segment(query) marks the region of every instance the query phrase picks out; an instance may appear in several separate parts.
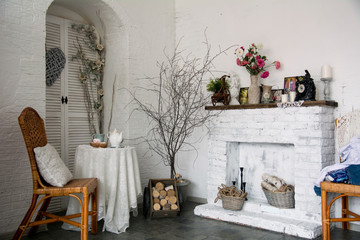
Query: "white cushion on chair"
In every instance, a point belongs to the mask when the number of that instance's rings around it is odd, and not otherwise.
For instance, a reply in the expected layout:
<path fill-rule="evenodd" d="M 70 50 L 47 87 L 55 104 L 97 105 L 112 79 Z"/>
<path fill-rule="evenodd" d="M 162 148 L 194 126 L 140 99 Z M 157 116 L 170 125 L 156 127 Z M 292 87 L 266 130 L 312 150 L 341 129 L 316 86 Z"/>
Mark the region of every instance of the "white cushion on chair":
<path fill-rule="evenodd" d="M 62 160 L 54 147 L 47 143 L 44 147 L 40 147 L 34 148 L 35 155 L 38 168 L 41 175 L 47 183 L 53 186 L 62 187 L 72 179 L 73 177 L 71 173 Z"/>

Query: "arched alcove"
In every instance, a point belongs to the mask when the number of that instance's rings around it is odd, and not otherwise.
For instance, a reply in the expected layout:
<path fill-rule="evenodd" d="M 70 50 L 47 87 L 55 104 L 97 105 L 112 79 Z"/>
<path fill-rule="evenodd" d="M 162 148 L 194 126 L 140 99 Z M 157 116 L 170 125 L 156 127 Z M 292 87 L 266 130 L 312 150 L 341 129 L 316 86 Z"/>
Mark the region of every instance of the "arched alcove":
<path fill-rule="evenodd" d="M 59 9 L 64 8 L 68 11 L 56 11 L 56 16 L 64 18 L 72 18 L 72 20 L 83 20 L 90 24 L 94 25 L 105 47 L 105 63 L 103 84 L 104 92 L 104 133 L 106 134 L 109 128 L 120 127 L 126 137 L 128 134 L 128 128 L 126 121 L 129 116 L 129 111 L 126 106 L 129 101 L 129 96 L 123 93 L 119 94 L 118 91 L 119 88 L 129 88 L 129 38 L 126 14 L 122 8 L 121 10 L 117 4 L 114 8 L 104 1 L 100 0 L 79 0 L 75 1 L 69 0 L 54 0 L 49 7 L 50 10 L 55 7 Z M 111 113 L 111 105 L 115 102 L 114 106 L 112 123 L 110 127 L 108 126 L 110 121 Z M 114 102 L 113 99 L 113 87 L 114 89 Z M 49 11 L 53 14 L 54 11 Z M 121 114 L 116 114 L 121 111 Z M 116 82 L 114 83 L 115 78 Z"/>
<path fill-rule="evenodd" d="M 129 127 L 126 124 L 129 114 L 126 108 L 128 101 L 127 96 L 123 94 L 118 94 L 117 88 L 128 86 L 128 65 L 129 44 L 125 21 L 120 19 L 119 15 L 126 16 L 123 13 L 119 14 L 119 10 L 114 9 L 103 1 L 81 0 L 77 1 L 59 0 L 55 0 L 49 6 L 46 11 L 47 21 L 59 21 L 66 24 L 62 27 L 60 39 L 66 46 L 64 50 L 67 58 L 68 69 L 78 69 L 78 66 L 71 60 L 73 55 L 74 50 L 69 50 L 72 41 L 70 35 L 74 34 L 65 29 L 73 23 L 81 23 L 94 25 L 101 43 L 105 46 L 105 63 L 103 83 L 104 95 L 104 131 L 105 135 L 108 131 L 108 126 L 111 114 L 112 104 L 114 103 L 114 112 L 121 112 L 124 119 L 120 119 L 115 113 L 112 128 L 121 126 L 121 130 L 127 135 Z M 61 82 L 66 79 L 57 89 L 67 89 L 67 91 L 60 90 L 62 96 L 69 96 L 69 103 L 72 107 L 61 108 L 61 114 L 59 119 L 57 108 L 49 107 L 52 110 L 48 112 L 48 102 L 51 98 L 49 106 L 53 104 L 58 105 L 57 101 L 58 95 L 48 94 L 48 87 L 46 87 L 46 120 L 49 120 L 49 126 L 56 126 L 56 130 L 49 129 L 48 134 L 50 143 L 56 145 L 60 153 L 62 158 L 67 164 L 70 170 L 73 170 L 75 150 L 78 143 L 84 144 L 90 141 L 91 136 L 87 128 L 84 112 L 86 107 L 82 105 L 78 108 L 74 107 L 79 103 L 75 98 L 73 93 L 70 97 L 70 88 L 75 89 L 77 99 L 82 98 L 83 90 L 81 85 L 77 78 L 77 72 L 75 75 L 65 67 L 65 75 Z M 50 211 L 58 211 L 66 207 L 66 201 L 60 202 L 53 201 L 50 207 Z M 82 127 L 79 128 L 75 125 L 80 123 Z M 45 30 L 51 32 L 51 28 Z M 49 92 L 55 92 L 54 88 Z"/>

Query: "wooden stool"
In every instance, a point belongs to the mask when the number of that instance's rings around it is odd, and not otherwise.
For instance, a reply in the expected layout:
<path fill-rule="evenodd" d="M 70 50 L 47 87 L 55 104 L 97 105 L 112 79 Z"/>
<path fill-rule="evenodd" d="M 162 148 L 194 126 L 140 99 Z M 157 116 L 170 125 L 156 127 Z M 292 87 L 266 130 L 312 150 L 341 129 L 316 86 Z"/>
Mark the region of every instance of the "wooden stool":
<path fill-rule="evenodd" d="M 321 182 L 321 194 L 322 216 L 322 226 L 323 240 L 330 240 L 330 222 L 342 222 L 342 226 L 343 230 L 349 230 L 349 221 L 360 221 L 360 215 L 356 214 L 349 210 L 348 197 L 351 196 L 360 197 L 360 185 L 355 185 L 338 183 L 328 182 Z M 330 218 L 330 209 L 332 204 L 339 198 L 342 198 L 342 218 Z M 339 193 L 340 195 L 331 200 L 328 206 L 327 203 L 327 193 L 330 192 Z M 350 215 L 354 217 L 350 217 Z"/>

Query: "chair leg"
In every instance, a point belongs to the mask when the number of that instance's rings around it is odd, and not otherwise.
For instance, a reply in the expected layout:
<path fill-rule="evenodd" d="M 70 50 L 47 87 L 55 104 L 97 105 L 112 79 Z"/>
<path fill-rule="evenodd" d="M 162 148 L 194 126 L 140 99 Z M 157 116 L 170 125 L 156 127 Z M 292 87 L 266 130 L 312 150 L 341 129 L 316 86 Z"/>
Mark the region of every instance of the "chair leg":
<path fill-rule="evenodd" d="M 35 210 L 36 210 L 35 208 L 37 201 L 39 195 L 33 194 L 32 200 L 31 204 L 22 221 L 18 228 L 13 237 L 13 240 L 17 240 L 21 238 L 26 229 L 28 224 L 31 219 L 30 218 Z"/>
<path fill-rule="evenodd" d="M 322 230 L 323 240 L 329 240 L 330 238 L 330 222 L 328 218 L 327 217 L 327 192 L 323 190 L 321 190 L 321 200 L 322 218 Z"/>
<path fill-rule="evenodd" d="M 342 199 L 342 218 L 348 218 L 349 216 L 349 214 L 347 213 L 349 205 L 348 204 L 348 196 L 343 196 Z M 343 230 L 348 230 L 349 228 L 349 222 L 342 222 L 342 226 Z"/>
<path fill-rule="evenodd" d="M 37 221 L 42 220 L 43 215 L 42 214 L 44 211 L 45 213 L 50 203 L 51 199 L 51 197 L 46 199 L 45 199 L 40 209 L 39 210 L 37 215 L 34 221 Z M 31 227 L 28 234 L 31 235 L 35 234 L 39 227 L 40 226 L 33 226 L 35 227 Z"/>
<path fill-rule="evenodd" d="M 97 205 L 97 188 L 95 188 L 95 189 L 92 195 L 91 194 L 92 198 L 91 200 L 92 204 L 92 211 L 96 213 L 92 215 L 92 225 L 91 230 L 92 234 L 97 234 L 97 218 L 98 214 Z"/>
<path fill-rule="evenodd" d="M 89 195 L 86 191 L 84 194 L 83 192 L 83 204 L 81 222 L 81 240 L 88 240 L 88 220 L 89 202 Z"/>

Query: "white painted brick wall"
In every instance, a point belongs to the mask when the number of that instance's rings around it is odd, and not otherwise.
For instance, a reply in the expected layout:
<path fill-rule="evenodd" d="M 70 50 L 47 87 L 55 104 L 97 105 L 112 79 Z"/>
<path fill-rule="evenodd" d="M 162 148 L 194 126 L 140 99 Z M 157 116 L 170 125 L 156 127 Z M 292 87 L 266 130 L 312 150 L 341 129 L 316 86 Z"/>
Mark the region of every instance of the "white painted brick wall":
<path fill-rule="evenodd" d="M 294 161 L 295 203 L 295 209 L 293 209 L 291 215 L 295 218 L 302 218 L 315 219 L 319 223 L 321 218 L 320 197 L 316 196 L 313 190 L 314 184 L 322 168 L 327 165 L 334 163 L 335 144 L 334 139 L 334 108 L 325 106 L 316 106 L 312 107 L 260 109 L 230 110 L 222 112 L 211 124 L 211 131 L 209 137 L 209 148 L 208 155 L 209 157 L 208 190 L 207 202 L 212 204 L 217 194 L 217 187 L 226 181 L 226 142 L 254 143 L 294 144 Z M 252 179 L 261 179 L 261 175 L 247 176 L 247 182 L 252 182 Z M 258 196 L 254 196 L 249 192 L 249 200 L 257 201 Z M 265 195 L 260 197 L 265 199 Z"/>
<path fill-rule="evenodd" d="M 0 2 L 0 27 L 1 31 L 0 38 L 0 49 L 1 53 L 0 62 L 0 77 L 1 81 L 0 98 L 0 130 L 4 140 L 0 147 L 0 204 L 2 207 L 0 209 L 0 233 L 12 231 L 16 229 L 30 204 L 32 192 L 32 179 L 27 154 L 21 132 L 18 125 L 17 119 L 22 109 L 27 106 L 31 106 L 35 108 L 39 111 L 40 115 L 44 116 L 45 108 L 45 63 L 44 59 L 45 51 L 44 45 L 45 41 L 45 12 L 51 0 L 41 1 L 32 0 L 22 1 L 15 1 L 5 0 Z"/>

